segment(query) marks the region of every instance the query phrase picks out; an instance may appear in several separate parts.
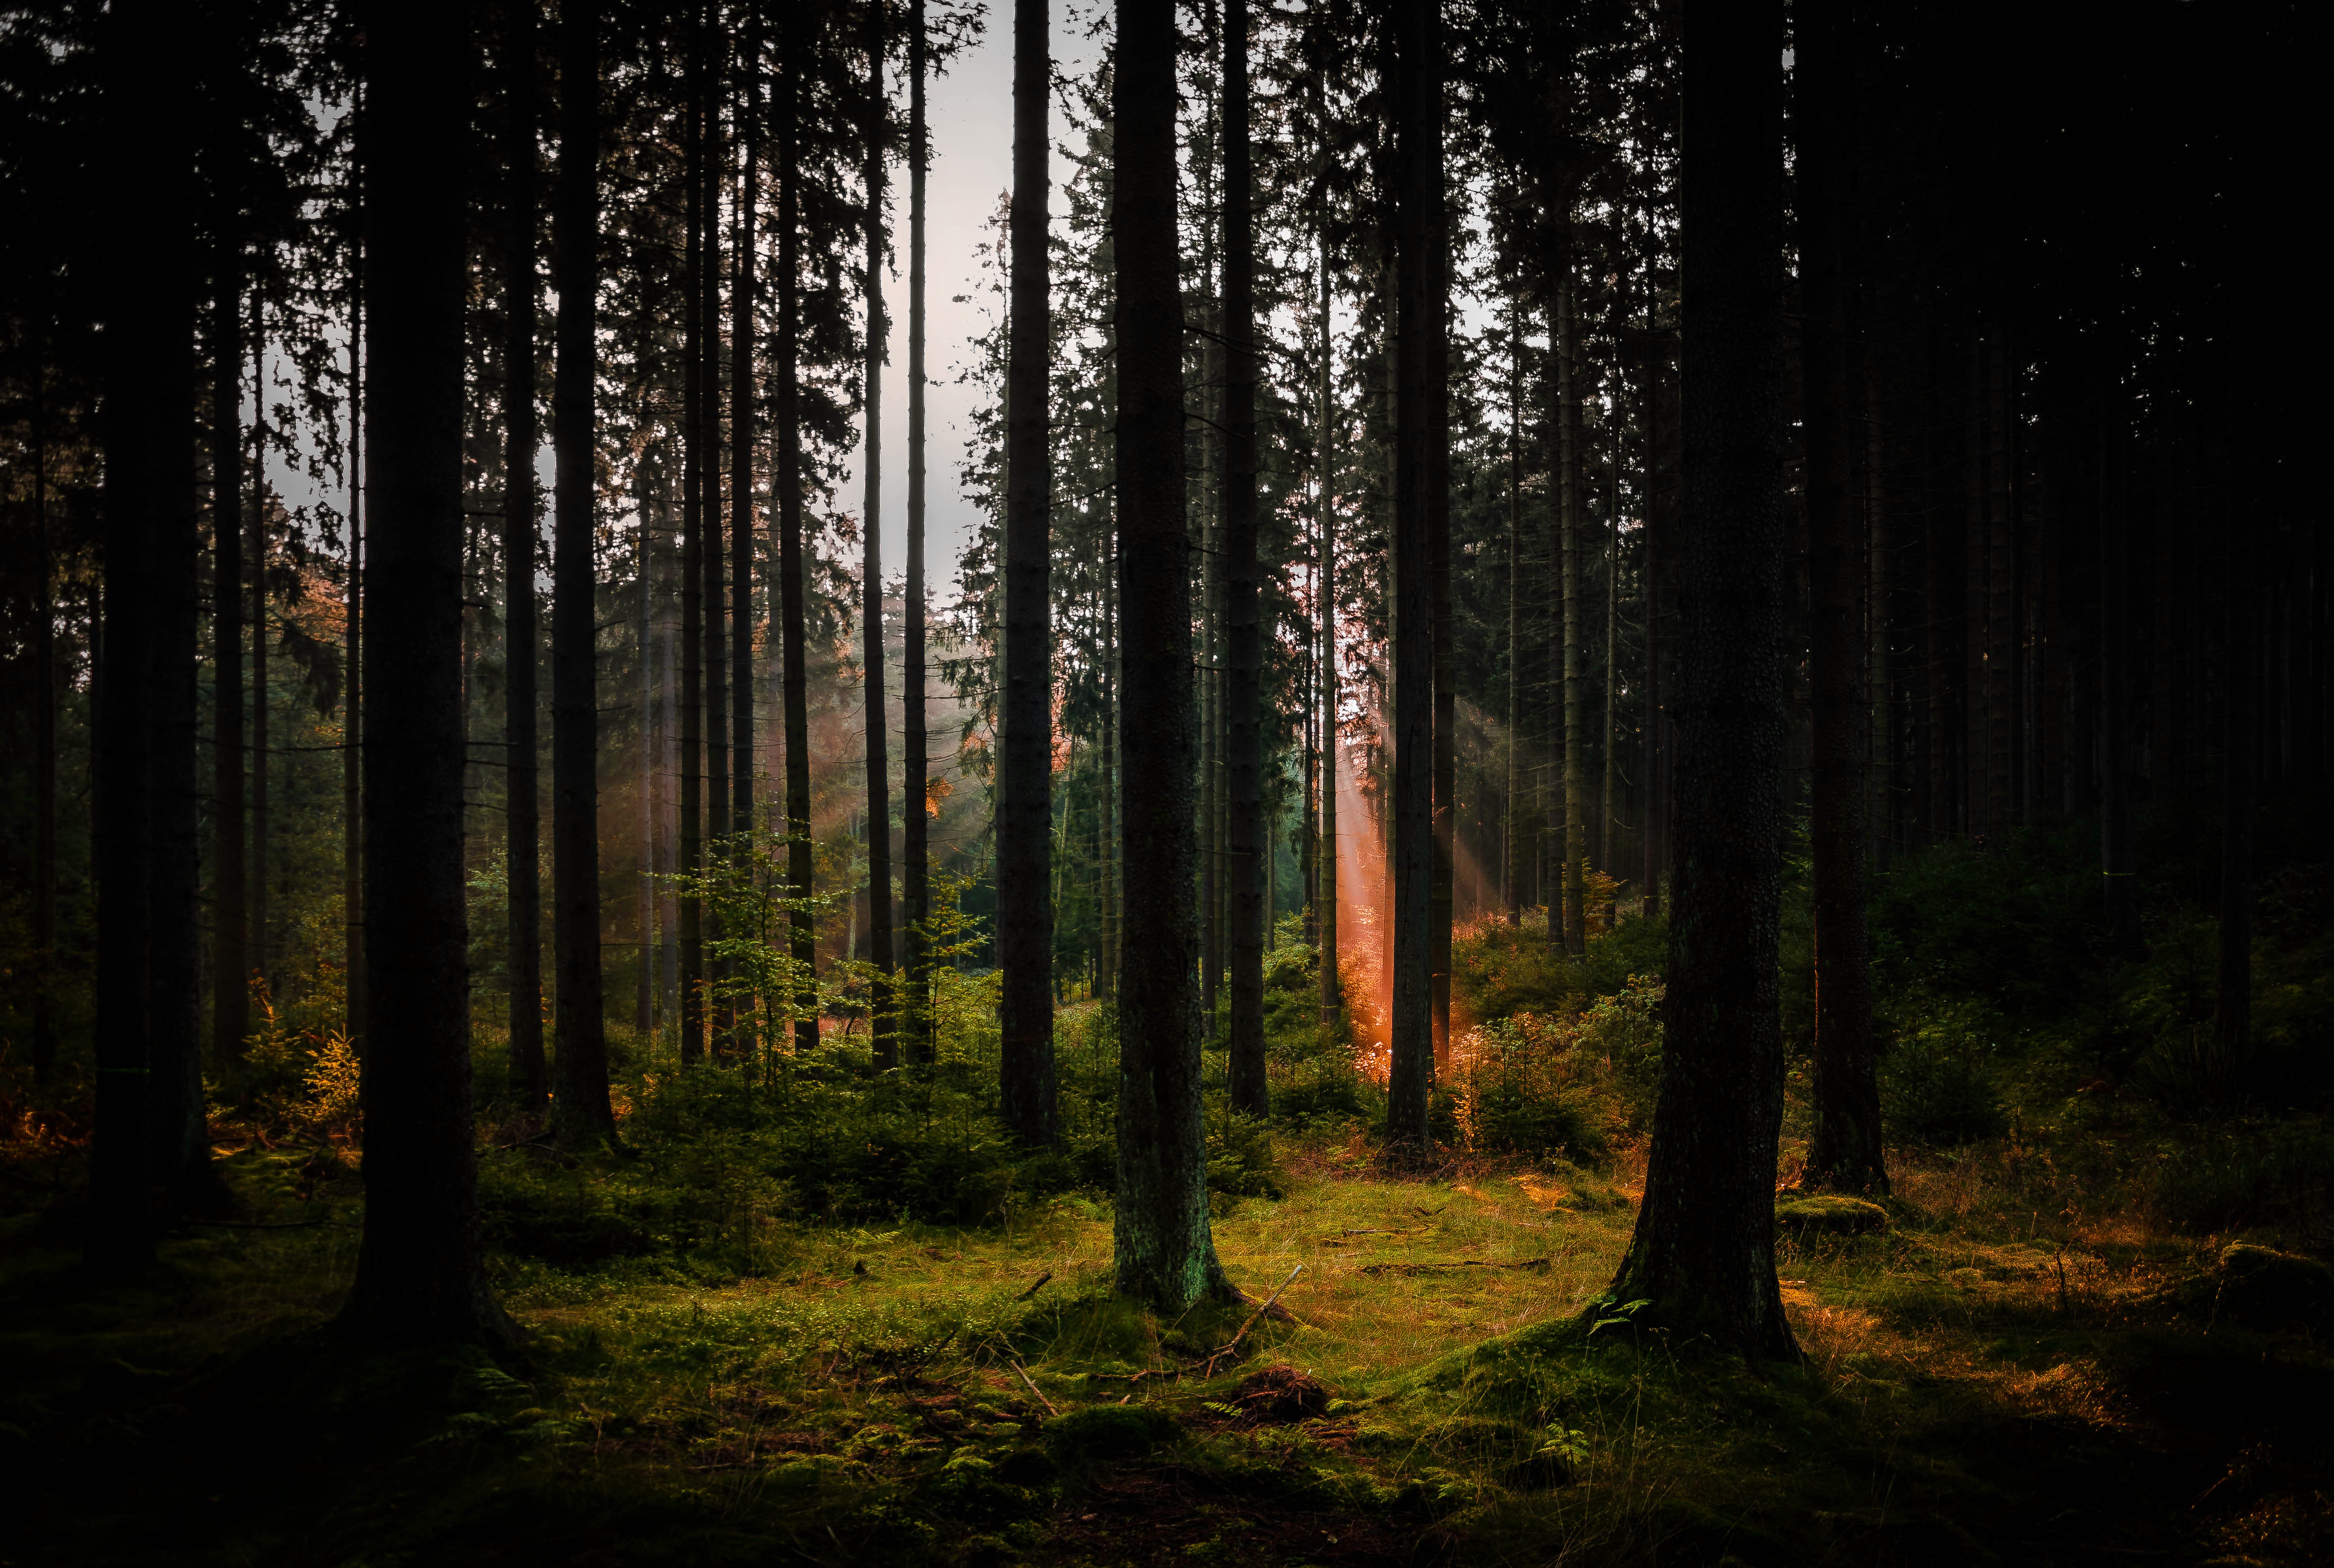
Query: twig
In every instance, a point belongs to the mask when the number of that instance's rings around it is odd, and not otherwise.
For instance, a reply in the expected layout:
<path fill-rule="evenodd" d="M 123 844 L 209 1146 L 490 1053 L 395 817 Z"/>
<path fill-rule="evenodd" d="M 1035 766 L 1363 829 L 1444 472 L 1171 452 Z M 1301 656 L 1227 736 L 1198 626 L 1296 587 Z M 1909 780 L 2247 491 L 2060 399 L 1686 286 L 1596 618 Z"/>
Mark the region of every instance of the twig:
<path fill-rule="evenodd" d="M 1034 1383 L 1029 1375 L 1018 1361 L 1008 1358 L 1008 1362 L 1032 1394 L 1050 1415 L 1058 1417 L 1059 1411 Z"/>
<path fill-rule="evenodd" d="M 190 1225 L 217 1227 L 258 1229 L 283 1228 L 297 1228 L 329 1226 L 343 1226 L 347 1223 L 323 1218 L 311 1218 L 303 1220 L 276 1222 L 207 1219 L 188 1219 L 181 1222 Z"/>
<path fill-rule="evenodd" d="M 1405 1275 L 1477 1268 L 1528 1270 L 1544 1270 L 1551 1266 L 1551 1260 L 1544 1256 L 1510 1263 L 1498 1263 L 1482 1260 L 1466 1260 L 1452 1262 L 1383 1263 L 1366 1265 L 1358 1272 L 1370 1275 L 1390 1274 Z"/>
<path fill-rule="evenodd" d="M 1029 1301 L 1054 1277 L 1050 1270 L 1042 1274 L 1035 1283 L 1014 1298 L 1017 1303 Z"/>
<path fill-rule="evenodd" d="M 1267 1300 L 1243 1323 L 1231 1341 L 1207 1359 L 1203 1378 L 1211 1378 L 1216 1361 L 1235 1351 L 1255 1322 L 1269 1312 L 1280 1295 L 1303 1269 L 1301 1263 L 1293 1267 L 1290 1274 Z"/>

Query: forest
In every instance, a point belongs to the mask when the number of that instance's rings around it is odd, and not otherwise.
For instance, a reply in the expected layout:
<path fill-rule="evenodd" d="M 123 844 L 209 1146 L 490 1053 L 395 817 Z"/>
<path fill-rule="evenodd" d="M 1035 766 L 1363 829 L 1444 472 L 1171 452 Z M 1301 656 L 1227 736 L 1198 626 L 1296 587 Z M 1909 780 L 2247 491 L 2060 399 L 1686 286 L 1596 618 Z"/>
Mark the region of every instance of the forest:
<path fill-rule="evenodd" d="M 21 0 L 0 14 L 0 1564 L 2301 1564 L 2334 1561 L 2333 534 L 2309 472 L 2325 308 L 2306 243 L 2315 27 L 2292 0 Z"/>

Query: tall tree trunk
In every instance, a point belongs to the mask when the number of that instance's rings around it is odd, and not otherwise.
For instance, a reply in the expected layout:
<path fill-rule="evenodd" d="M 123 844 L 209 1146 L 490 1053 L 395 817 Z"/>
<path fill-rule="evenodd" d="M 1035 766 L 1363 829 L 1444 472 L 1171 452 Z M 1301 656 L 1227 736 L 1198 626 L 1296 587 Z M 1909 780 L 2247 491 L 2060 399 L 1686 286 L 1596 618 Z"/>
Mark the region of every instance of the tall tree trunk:
<path fill-rule="evenodd" d="M 1816 1121 L 1804 1170 L 1808 1186 L 1886 1193 L 1866 909 L 1861 587 L 1863 539 L 1852 497 L 1842 232 L 1849 144 L 1846 133 L 1850 65 L 1845 34 L 1845 0 L 1800 0 L 1796 71 L 1800 281 L 1805 325 L 1801 356 L 1812 611 L 1808 647 L 1814 731 L 1810 844 L 1813 863 L 1817 1018 L 1812 1093 Z"/>
<path fill-rule="evenodd" d="M 1437 952 L 1432 928 L 1434 565 L 1437 544 L 1448 521 L 1445 356 L 1447 342 L 1446 230 L 1442 140 L 1442 115 L 1441 0 L 1400 0 L 1395 14 L 1397 379 L 1393 558 L 1394 598 L 1393 960 L 1389 1140 L 1419 1159 L 1430 1149 L 1428 1118 L 1434 1068 L 1432 967 Z"/>
<path fill-rule="evenodd" d="M 1336 428 L 1333 406 L 1332 288 L 1325 212 L 1317 216 L 1319 357 L 1316 393 L 1318 490 L 1316 498 L 1320 561 L 1318 597 L 1322 774 L 1317 895 L 1319 1022 L 1324 1028 L 1335 1027 L 1343 1011 L 1337 901 L 1340 865 L 1338 812 L 1339 724 L 1336 488 Z"/>
<path fill-rule="evenodd" d="M 639 664 L 638 707 L 641 739 L 639 867 L 636 880 L 637 919 L 640 957 L 634 1013 L 635 1034 L 644 1048 L 654 1041 L 660 966 L 657 846 L 661 798 L 659 755 L 662 736 L 659 666 L 651 583 L 656 567 L 659 517 L 649 464 L 635 467 L 636 548 L 639 600 L 635 633 Z"/>
<path fill-rule="evenodd" d="M 1114 1211 L 1114 1284 L 1119 1292 L 1174 1313 L 1224 1283 L 1212 1242 L 1206 1192 L 1201 1041 L 1194 1028 L 1194 705 L 1185 502 L 1181 318 L 1176 190 L 1176 37 L 1172 0 L 1120 0 L 1113 101 L 1115 138 L 1111 232 L 1117 263 L 1118 416 L 1115 433 L 1124 711 L 1143 717 L 1124 732 L 1125 874 L 1146 893 L 1128 899 L 1121 986 L 1116 1203 Z"/>
<path fill-rule="evenodd" d="M 342 750 L 342 861 L 345 1026 L 351 1039 L 361 1043 L 369 1003 L 363 917 L 362 784 L 364 667 L 362 633 L 365 517 L 363 457 L 364 400 L 362 260 L 361 236 L 352 258 L 351 284 L 349 484 L 349 532 L 344 602 L 346 620 L 345 665 L 342 690 L 343 731 Z M 362 100 L 360 88 L 354 112 L 362 137 Z"/>
<path fill-rule="evenodd" d="M 1224 237 L 1221 307 L 1227 374 L 1224 387 L 1227 740 L 1230 1013 L 1228 1087 L 1232 1109 L 1260 1118 L 1268 1110 L 1264 1028 L 1263 946 L 1266 921 L 1264 858 L 1268 852 L 1261 795 L 1262 636 L 1259 604 L 1257 387 L 1259 366 L 1255 323 L 1253 178 L 1249 122 L 1248 0 L 1225 0 L 1223 41 Z"/>
<path fill-rule="evenodd" d="M 882 287 L 885 245 L 886 147 L 889 116 L 883 80 L 885 7 L 872 5 L 866 12 L 869 119 L 865 132 L 866 353 L 864 370 L 865 433 L 862 621 L 865 700 L 865 741 L 871 958 L 876 972 L 870 1005 L 875 1061 L 882 1068 L 897 1064 L 889 779 L 881 532 L 882 506 L 882 370 L 887 356 L 889 321 Z"/>
<path fill-rule="evenodd" d="M 371 677 L 371 717 L 394 743 L 365 753 L 369 943 L 372 958 L 397 981 L 371 996 L 363 1067 L 366 1209 L 355 1280 L 341 1321 L 368 1340 L 414 1342 L 515 1339 L 486 1282 L 477 1202 L 469 1046 L 462 827 L 465 742 L 457 699 L 461 657 L 464 237 L 465 190 L 451 172 L 466 165 L 470 13 L 433 0 L 365 6 L 367 231 L 370 446 L 376 459 L 370 592 L 375 632 L 400 652 Z"/>
<path fill-rule="evenodd" d="M 1569 212 L 1561 219 L 1556 290 L 1558 333 L 1556 352 L 1558 515 L 1561 611 L 1563 862 L 1560 871 L 1563 950 L 1576 957 L 1585 952 L 1586 786 L 1582 706 L 1586 677 L 1582 665 L 1583 634 L 1580 586 L 1580 449 L 1577 365 L 1578 351 L 1575 279 L 1577 268 Z"/>
<path fill-rule="evenodd" d="M 1521 611 L 1522 527 L 1522 397 L 1523 306 L 1519 297 L 1509 302 L 1509 486 L 1505 555 L 1507 583 L 1507 684 L 1504 799 L 1505 825 L 1502 861 L 1502 897 L 1509 926 L 1520 927 L 1525 844 L 1529 842 L 1522 808 L 1524 774 L 1521 755 L 1523 640 Z"/>
<path fill-rule="evenodd" d="M 780 185 L 777 331 L 775 347 L 776 483 L 779 529 L 777 614 L 781 643 L 788 883 L 796 906 L 789 913 L 789 949 L 799 976 L 792 1006 L 796 1054 L 806 1056 L 817 1047 L 819 1025 L 815 973 L 815 924 L 808 902 L 814 893 L 814 848 L 810 836 L 810 780 L 805 654 L 802 439 L 799 384 L 801 202 L 798 138 L 802 82 L 797 10 L 782 12 L 780 97 L 775 107 L 778 138 L 776 175 Z"/>
<path fill-rule="evenodd" d="M 906 926 L 906 982 L 910 1001 L 902 1015 L 910 1062 L 928 1062 L 933 1057 L 928 1004 L 930 898 L 928 862 L 930 787 L 926 732 L 925 477 L 925 254 L 927 142 L 925 0 L 911 0 L 911 105 L 908 143 L 911 201 L 908 400 L 907 555 L 903 606 L 902 904 Z"/>
<path fill-rule="evenodd" d="M 571 1148 L 615 1139 L 604 1032 L 597 796 L 596 603 L 593 542 L 596 492 L 596 297 L 600 283 L 598 163 L 599 116 L 598 5 L 593 0 L 564 0 L 561 16 L 561 117 L 555 262 L 559 302 L 554 412 L 555 478 L 553 640 L 554 813 L 556 1078 L 553 1128 L 560 1143 Z"/>
<path fill-rule="evenodd" d="M 256 289 L 250 294 L 247 346 L 252 356 L 255 403 L 249 508 L 251 601 L 250 803 L 247 953 L 251 969 L 272 984 L 270 898 L 271 846 L 269 620 L 270 520 L 265 471 L 265 341 L 260 298 Z"/>
<path fill-rule="evenodd" d="M 538 230 L 538 0 L 513 0 L 505 49 L 507 226 L 505 256 L 506 348 L 504 388 L 506 504 L 504 520 L 506 786 L 509 972 L 508 1062 L 509 1091 L 523 1114 L 541 1114 L 550 1094 L 544 1041 L 537 710 L 540 656 L 536 565 L 540 495 L 535 469 L 540 443 L 536 402 L 539 289 L 536 258 Z M 571 307 L 563 283 L 561 322 Z"/>
<path fill-rule="evenodd" d="M 1644 917 L 1651 919 L 1660 915 L 1665 867 L 1668 804 L 1665 688 L 1663 680 L 1664 569 L 1662 551 L 1668 534 L 1662 522 L 1664 411 L 1664 359 L 1661 350 L 1649 352 L 1645 409 L 1646 492 L 1643 542 L 1644 578 L 1642 599 L 1644 625 L 1644 797 L 1642 841 Z"/>
<path fill-rule="evenodd" d="M 2102 438 L 2099 487 L 2099 539 L 2101 710 L 2102 861 L 2105 913 L 2116 957 L 2130 960 L 2144 956 L 2129 815 L 2131 706 L 2127 516 L 2128 466 L 2126 404 L 2119 366 L 2109 366 L 2101 399 Z"/>
<path fill-rule="evenodd" d="M 1602 684 L 1604 726 L 1596 855 L 1598 869 L 1610 878 L 1615 872 L 1612 837 L 1617 814 L 1619 788 L 1617 710 L 1619 685 L 1617 669 L 1620 551 L 1621 472 L 1625 449 L 1623 396 L 1616 370 L 1612 418 L 1613 433 L 1606 560 L 1605 643 Z"/>
<path fill-rule="evenodd" d="M 2215 1032 L 2220 1068 L 2241 1080 L 2251 1056 L 2251 909 L 2252 901 L 2254 819 L 2258 799 L 2260 619 L 2252 517 L 2243 500 L 2245 469 L 2237 462 L 2240 422 L 2232 418 L 2229 429 L 2227 584 L 2223 634 L 2226 681 L 2222 841 Z M 2237 390 L 2233 377 L 2229 395 L 2233 405 Z"/>
<path fill-rule="evenodd" d="M 758 450 L 756 360 L 757 271 L 763 48 L 761 9 L 749 6 L 741 49 L 738 141 L 740 180 L 736 195 L 732 255 L 729 557 L 729 673 L 732 832 L 742 836 L 753 826 L 756 777 L 753 601 L 757 523 L 754 494 L 755 465 Z M 760 1056 L 754 1004 L 749 996 L 743 1006 L 728 1009 L 733 1053 L 748 1065 Z M 740 862 L 751 860 L 741 849 Z"/>
<path fill-rule="evenodd" d="M 102 159 L 118 189 L 138 189 L 144 199 L 118 212 L 110 251 L 118 266 L 107 286 L 102 649 L 99 655 L 94 819 L 98 831 L 95 1015 L 96 1097 L 83 1263 L 97 1280 L 134 1277 L 153 1257 L 147 1193 L 149 1084 L 157 779 L 151 754 L 160 587 L 154 551 L 166 538 L 174 483 L 171 450 L 178 426 L 191 421 L 192 406 L 173 406 L 180 362 L 192 376 L 193 167 L 183 144 L 149 139 L 154 116 L 184 124 L 187 28 L 175 6 L 128 0 L 110 11 L 99 47 L 105 99 Z"/>
<path fill-rule="evenodd" d="M 213 380 L 210 458 L 212 483 L 212 654 L 215 683 L 213 812 L 214 823 L 212 1048 L 218 1062 L 239 1060 L 249 1030 L 243 644 L 243 449 L 240 398 L 244 358 L 241 326 L 245 282 L 240 194 L 234 174 L 224 168 L 217 180 L 211 342 Z M 222 160 L 232 127 L 221 126 Z"/>
<path fill-rule="evenodd" d="M 726 590 L 727 542 L 722 472 L 723 412 L 721 275 L 721 192 L 726 164 L 721 111 L 728 34 L 719 5 L 708 0 L 705 24 L 708 38 L 698 198 L 702 217 L 698 274 L 692 281 L 701 319 L 699 424 L 694 436 L 701 447 L 701 508 L 706 544 L 700 555 L 704 688 L 705 830 L 709 870 L 716 861 L 733 861 L 732 818 L 728 620 Z M 737 1009 L 734 997 L 725 997 L 718 1006 L 708 1005 L 709 1050 L 717 1058 L 736 1053 Z M 719 996 L 733 973 L 730 961 L 715 957 L 708 959 L 708 986 Z M 717 909 L 704 914 L 705 938 L 715 942 L 726 935 Z"/>
<path fill-rule="evenodd" d="M 1010 220 L 1012 299 L 1008 379 L 1007 494 L 1005 526 L 1004 683 L 997 815 L 998 957 L 1003 973 L 1000 1002 L 1002 1115 L 1008 1129 L 1026 1145 L 1049 1145 L 1057 1139 L 1053 1044 L 1050 778 L 1053 751 L 1050 596 L 1051 457 L 1048 375 L 1051 331 L 1047 248 L 1050 60 L 1047 0 L 1016 0 L 1014 179 Z"/>
<path fill-rule="evenodd" d="M 49 523 L 46 341 L 36 339 L 32 414 L 34 457 L 33 489 L 34 583 L 32 600 L 34 656 L 34 865 L 31 996 L 33 1067 L 36 1086 L 46 1087 L 53 1073 L 57 1045 L 54 1009 L 56 924 L 57 685 L 55 572 Z M 236 820 L 240 826 L 240 795 Z M 240 766 L 238 729 L 236 766 Z"/>
<path fill-rule="evenodd" d="M 1797 1359 L 1774 1269 L 1772 1207 L 1784 1082 L 1778 973 L 1783 795 L 1786 594 L 1780 418 L 1782 363 L 1781 7 L 1775 0 L 1689 0 L 1684 18 L 1681 189 L 1684 495 L 1679 550 L 1681 640 L 1675 871 L 1662 1079 L 1644 1198 L 1629 1249 L 1605 1301 L 1650 1303 L 1635 1317 L 1758 1358 Z"/>
<path fill-rule="evenodd" d="M 683 535 L 680 565 L 679 646 L 680 691 L 677 832 L 680 875 L 686 882 L 703 874 L 703 578 L 707 521 L 708 456 L 703 446 L 704 361 L 703 338 L 709 328 L 698 284 L 707 226 L 712 219 L 704 207 L 700 167 L 707 158 L 703 123 L 709 101 L 703 15 L 693 9 L 690 24 L 687 103 L 684 111 L 684 245 L 680 292 L 683 325 L 682 382 Z M 703 899 L 685 892 L 679 900 L 680 1057 L 684 1068 L 701 1061 L 706 1044 Z"/>

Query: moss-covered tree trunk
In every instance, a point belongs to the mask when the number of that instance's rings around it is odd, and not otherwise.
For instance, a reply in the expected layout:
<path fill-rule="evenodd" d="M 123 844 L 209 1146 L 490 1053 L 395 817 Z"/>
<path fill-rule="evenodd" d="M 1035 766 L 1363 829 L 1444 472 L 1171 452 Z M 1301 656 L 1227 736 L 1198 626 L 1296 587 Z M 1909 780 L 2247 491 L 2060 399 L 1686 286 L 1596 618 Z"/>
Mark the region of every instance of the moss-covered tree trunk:
<path fill-rule="evenodd" d="M 1673 1347 L 1701 1339 L 1756 1357 L 1797 1358 L 1774 1271 L 1772 1202 L 1784 1084 L 1777 972 L 1783 808 L 1786 593 L 1780 420 L 1782 361 L 1781 5 L 1775 0 L 1691 0 L 1685 21 L 1682 190 L 1685 498 L 1677 553 L 1681 626 L 1675 875 L 1662 1077 L 1644 1199 L 1632 1241 L 1607 1298 L 1672 1331 Z"/>

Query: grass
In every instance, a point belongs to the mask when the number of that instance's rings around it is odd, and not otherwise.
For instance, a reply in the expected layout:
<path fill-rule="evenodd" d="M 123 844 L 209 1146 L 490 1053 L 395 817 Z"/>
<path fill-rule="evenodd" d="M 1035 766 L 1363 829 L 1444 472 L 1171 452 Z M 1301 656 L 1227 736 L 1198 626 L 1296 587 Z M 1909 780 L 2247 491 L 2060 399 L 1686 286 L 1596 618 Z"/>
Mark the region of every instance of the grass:
<path fill-rule="evenodd" d="M 2272 1563 L 2319 1561 L 2331 1536 L 2322 1407 L 2334 1376 L 2321 1342 L 2213 1322 L 2214 1242 L 2139 1224 L 2024 1213 L 1998 1161 L 1907 1160 L 1886 1232 L 1788 1236 L 1779 1255 L 1804 1367 L 1747 1369 L 1616 1330 L 1583 1336 L 1577 1309 L 1610 1278 L 1631 1223 L 1629 1154 L 1596 1171 L 1522 1160 L 1464 1162 L 1428 1180 L 1387 1178 L 1355 1136 L 1287 1148 L 1287 1198 L 1241 1200 L 1216 1226 L 1227 1269 L 1259 1296 L 1281 1284 L 1294 1321 L 1259 1323 L 1210 1379 L 1185 1371 L 1231 1338 L 1244 1314 L 1210 1308 L 1165 1323 L 1108 1296 L 1109 1217 L 1093 1193 L 1063 1193 L 996 1226 L 769 1223 L 753 1270 L 705 1279 L 499 1257 L 499 1288 L 530 1337 L 525 1361 L 349 1362 L 323 1329 L 353 1265 L 355 1182 L 301 1150 L 244 1150 L 227 1164 L 267 1229 L 210 1227 L 169 1239 L 153 1284 L 94 1292 L 77 1283 L 64 1231 L 33 1214 L 8 1221 L 0 1298 L 1 1422 L 20 1493 L 9 1561 L 67 1563 L 1389 1563 L 1427 1557 L 1520 1563 L 2125 1561 L 2134 1553 Z M 1251 1420 L 1240 1390 L 1267 1366 L 1320 1385 L 1307 1419 Z"/>

